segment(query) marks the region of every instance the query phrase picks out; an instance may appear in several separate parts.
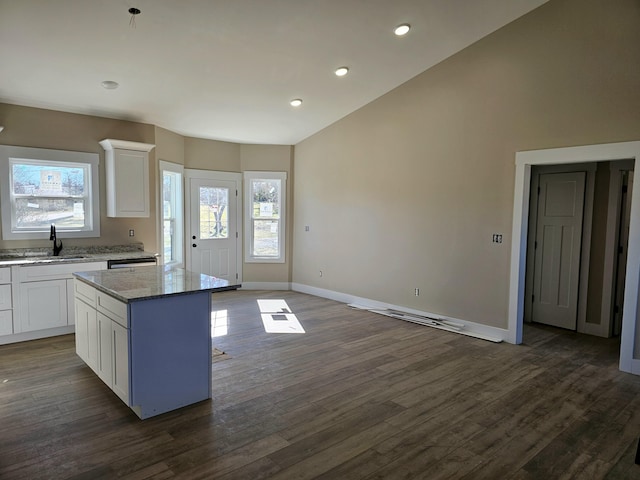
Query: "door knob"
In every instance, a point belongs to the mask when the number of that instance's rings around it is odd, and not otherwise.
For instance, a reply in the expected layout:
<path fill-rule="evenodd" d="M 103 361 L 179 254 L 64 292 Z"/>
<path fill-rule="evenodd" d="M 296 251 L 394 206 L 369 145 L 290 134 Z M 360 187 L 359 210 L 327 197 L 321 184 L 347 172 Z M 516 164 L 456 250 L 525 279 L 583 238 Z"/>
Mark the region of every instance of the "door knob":
<path fill-rule="evenodd" d="M 195 240 L 196 238 L 195 234 L 194 236 L 193 234 L 192 239 Z"/>
<path fill-rule="evenodd" d="M 197 247 L 197 244 L 193 243 L 192 246 L 193 247 Z"/>

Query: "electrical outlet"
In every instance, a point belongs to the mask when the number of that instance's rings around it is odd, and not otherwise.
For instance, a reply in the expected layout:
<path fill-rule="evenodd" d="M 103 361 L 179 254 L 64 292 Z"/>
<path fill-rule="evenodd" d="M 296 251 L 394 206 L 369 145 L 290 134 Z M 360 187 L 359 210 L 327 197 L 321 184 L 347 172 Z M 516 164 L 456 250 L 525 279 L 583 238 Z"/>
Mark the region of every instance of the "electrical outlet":
<path fill-rule="evenodd" d="M 306 232 L 310 231 L 310 227 L 309 226 L 305 226 L 305 230 Z"/>
<path fill-rule="evenodd" d="M 130 229 L 129 231 L 129 235 L 130 237 L 134 237 L 134 229 Z"/>
<path fill-rule="evenodd" d="M 492 237 L 492 242 L 501 244 L 503 240 L 503 235 L 501 234 L 493 234 Z"/>
<path fill-rule="evenodd" d="M 415 296 L 419 296 L 420 292 L 419 288 L 415 288 L 415 292 L 414 290 Z"/>

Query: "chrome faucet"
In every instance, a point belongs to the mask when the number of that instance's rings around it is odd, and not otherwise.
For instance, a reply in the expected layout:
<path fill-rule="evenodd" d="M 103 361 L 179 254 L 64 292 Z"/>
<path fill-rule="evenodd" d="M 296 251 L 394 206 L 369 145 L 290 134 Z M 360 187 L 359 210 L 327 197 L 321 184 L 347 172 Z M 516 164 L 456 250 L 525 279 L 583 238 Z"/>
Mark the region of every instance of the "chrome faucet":
<path fill-rule="evenodd" d="M 60 252 L 61 251 L 63 247 L 61 239 L 58 244 L 57 242 L 56 233 L 56 229 L 54 224 L 51 224 L 50 234 L 50 238 L 53 242 L 53 255 L 55 256 L 59 256 Z"/>

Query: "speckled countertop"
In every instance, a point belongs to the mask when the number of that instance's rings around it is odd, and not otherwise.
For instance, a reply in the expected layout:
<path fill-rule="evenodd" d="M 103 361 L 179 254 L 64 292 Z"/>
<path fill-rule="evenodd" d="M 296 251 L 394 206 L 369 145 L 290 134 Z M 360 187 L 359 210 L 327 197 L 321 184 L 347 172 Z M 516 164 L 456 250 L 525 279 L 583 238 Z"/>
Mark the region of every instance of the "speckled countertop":
<path fill-rule="evenodd" d="M 168 266 L 144 266 L 119 269 L 82 272 L 77 272 L 73 274 L 78 279 L 123 302 L 130 302 L 174 295 L 190 294 L 205 291 L 215 292 L 236 289 L 240 285 L 230 285 L 228 281 L 214 277 Z"/>
<path fill-rule="evenodd" d="M 50 248 L 34 248 L 8 249 L 0 250 L 0 266 L 44 264 L 55 263 L 69 263 L 98 262 L 112 260 L 135 260 L 158 257 L 156 254 L 144 251 L 143 243 L 134 243 L 133 244 L 109 246 L 93 246 L 85 247 L 65 246 L 59 256 L 53 256 Z"/>

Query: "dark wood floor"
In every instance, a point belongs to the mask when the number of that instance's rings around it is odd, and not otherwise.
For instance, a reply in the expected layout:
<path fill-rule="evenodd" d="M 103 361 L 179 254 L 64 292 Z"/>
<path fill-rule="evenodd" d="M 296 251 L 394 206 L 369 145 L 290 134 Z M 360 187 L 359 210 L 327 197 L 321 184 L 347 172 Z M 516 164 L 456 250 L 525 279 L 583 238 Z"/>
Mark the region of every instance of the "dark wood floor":
<path fill-rule="evenodd" d="M 141 422 L 75 355 L 73 335 L 0 347 L 0 479 L 307 479 L 561 479 L 640 478 L 640 467 L 633 464 L 640 430 L 640 378 L 617 371 L 617 342 L 539 327 L 525 328 L 525 345 L 494 344 L 357 310 L 340 303 L 291 292 L 231 292 L 215 295 L 217 308 L 228 312 L 230 334 L 215 339 L 214 345 L 226 353 L 213 358 L 214 399 Z M 285 298 L 306 330 L 305 334 L 265 334 L 259 316 L 255 298 Z"/>

